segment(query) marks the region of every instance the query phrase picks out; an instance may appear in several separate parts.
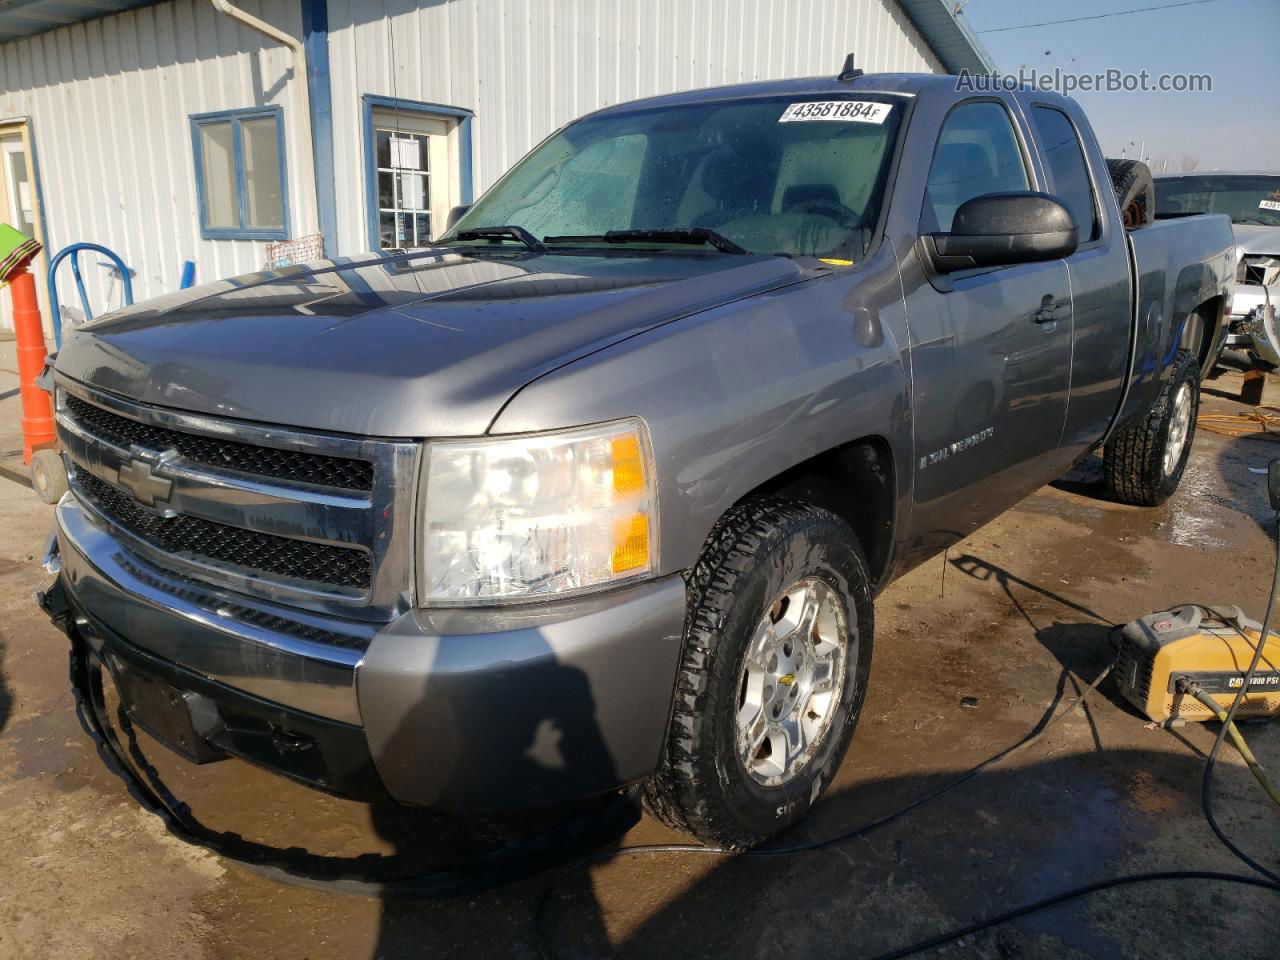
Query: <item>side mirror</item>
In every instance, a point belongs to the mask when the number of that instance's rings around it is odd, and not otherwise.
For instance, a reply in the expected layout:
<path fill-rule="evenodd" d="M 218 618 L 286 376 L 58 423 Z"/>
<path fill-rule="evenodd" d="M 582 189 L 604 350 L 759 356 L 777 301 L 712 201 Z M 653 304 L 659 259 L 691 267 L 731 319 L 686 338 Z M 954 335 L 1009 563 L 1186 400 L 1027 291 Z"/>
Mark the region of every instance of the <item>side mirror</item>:
<path fill-rule="evenodd" d="M 462 216 L 466 214 L 470 208 L 471 203 L 452 207 L 447 216 L 445 228 L 446 231 L 450 230 L 460 220 Z"/>
<path fill-rule="evenodd" d="M 1058 259 L 1068 256 L 1078 247 L 1078 232 L 1070 213 L 1055 197 L 1044 193 L 1021 191 L 988 194 L 965 201 L 955 212 L 951 232 L 926 234 L 925 245 L 934 269 L 943 274 L 961 270 Z"/>

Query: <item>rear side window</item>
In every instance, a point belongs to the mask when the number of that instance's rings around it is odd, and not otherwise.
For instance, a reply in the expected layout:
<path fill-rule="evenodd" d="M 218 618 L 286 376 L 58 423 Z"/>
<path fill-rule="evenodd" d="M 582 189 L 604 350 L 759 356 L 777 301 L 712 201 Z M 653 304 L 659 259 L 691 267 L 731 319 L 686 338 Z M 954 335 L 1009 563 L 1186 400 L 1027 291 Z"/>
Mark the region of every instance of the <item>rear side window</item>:
<path fill-rule="evenodd" d="M 984 101 L 960 105 L 948 115 L 939 136 L 928 178 L 921 228 L 922 232 L 950 232 L 956 209 L 968 200 L 990 193 L 1028 189 L 1029 183 L 1022 153 L 1007 111 L 999 103 Z"/>
<path fill-rule="evenodd" d="M 1067 208 L 1075 221 L 1082 242 L 1096 238 L 1099 226 L 1096 203 L 1083 152 L 1077 133 L 1065 114 L 1054 108 L 1038 106 L 1032 108 L 1033 124 L 1049 169 L 1053 192 Z"/>

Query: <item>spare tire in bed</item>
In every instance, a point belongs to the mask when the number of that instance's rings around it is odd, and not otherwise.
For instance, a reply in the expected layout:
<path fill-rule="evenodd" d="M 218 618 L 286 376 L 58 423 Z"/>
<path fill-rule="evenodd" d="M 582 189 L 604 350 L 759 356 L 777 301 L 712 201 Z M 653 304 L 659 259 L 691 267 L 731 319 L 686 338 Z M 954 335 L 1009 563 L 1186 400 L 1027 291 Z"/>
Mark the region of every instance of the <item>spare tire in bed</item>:
<path fill-rule="evenodd" d="M 1148 166 L 1141 161 L 1122 159 L 1107 159 L 1106 163 L 1121 212 L 1124 227 L 1130 229 L 1145 226 L 1153 222 L 1155 215 L 1155 193 L 1152 175 Z"/>

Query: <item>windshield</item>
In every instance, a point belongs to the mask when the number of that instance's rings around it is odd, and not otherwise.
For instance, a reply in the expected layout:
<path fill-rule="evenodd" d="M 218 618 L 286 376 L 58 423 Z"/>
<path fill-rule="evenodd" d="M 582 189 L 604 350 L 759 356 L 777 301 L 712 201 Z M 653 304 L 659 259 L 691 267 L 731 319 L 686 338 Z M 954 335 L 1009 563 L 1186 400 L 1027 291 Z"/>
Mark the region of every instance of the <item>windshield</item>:
<path fill-rule="evenodd" d="M 1194 175 L 1158 179 L 1156 183 L 1157 215 L 1174 215 L 1194 213 L 1221 213 L 1229 215 L 1234 223 L 1267 225 L 1280 227 L 1280 175 Z"/>
<path fill-rule="evenodd" d="M 451 243 L 459 233 L 497 226 L 519 227 L 538 240 L 562 247 L 603 246 L 608 231 L 710 231 L 748 253 L 859 258 L 864 254 L 877 219 L 900 112 L 899 105 L 862 96 L 823 101 L 782 98 L 692 104 L 587 117 L 565 128 L 530 153 L 481 198 L 443 239 Z M 674 247 L 672 238 L 627 238 L 621 248 Z M 486 236 L 473 243 L 513 243 L 514 239 Z"/>

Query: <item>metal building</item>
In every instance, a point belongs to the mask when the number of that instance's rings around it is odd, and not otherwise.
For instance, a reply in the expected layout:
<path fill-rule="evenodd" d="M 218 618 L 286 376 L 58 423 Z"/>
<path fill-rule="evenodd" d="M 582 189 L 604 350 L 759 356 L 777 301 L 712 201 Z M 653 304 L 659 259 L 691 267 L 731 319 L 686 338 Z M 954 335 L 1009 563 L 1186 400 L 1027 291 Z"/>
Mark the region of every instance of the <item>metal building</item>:
<path fill-rule="evenodd" d="M 351 255 L 371 248 L 418 245 L 441 231 L 449 207 L 472 200 L 536 142 L 575 116 L 612 103 L 693 87 L 832 72 L 850 50 L 867 71 L 990 71 L 992 64 L 969 28 L 945 0 L 249 0 L 234 5 L 228 0 L 8 0 L 0 5 L 0 219 L 35 234 L 51 252 L 77 240 L 101 243 L 117 251 L 130 266 L 138 299 L 175 289 L 185 261 L 194 261 L 197 282 L 259 270 L 276 242 L 299 241 L 281 255 Z M 121 284 L 95 257 L 85 257 L 84 279 L 95 310 L 120 300 Z M 59 272 L 63 304 L 76 303 L 69 275 Z M 9 326 L 7 297 L 0 297 L 0 330 Z"/>

